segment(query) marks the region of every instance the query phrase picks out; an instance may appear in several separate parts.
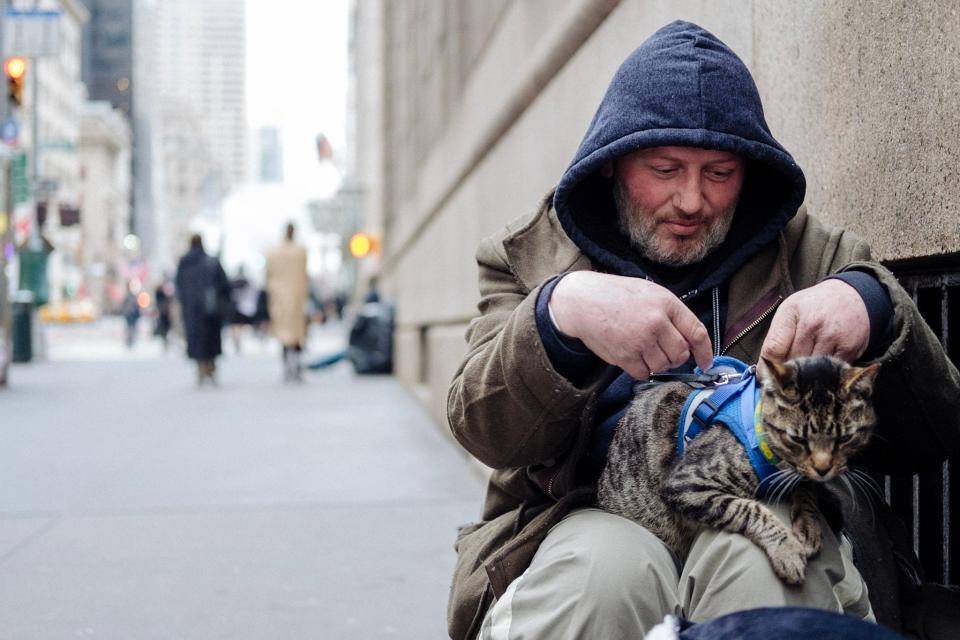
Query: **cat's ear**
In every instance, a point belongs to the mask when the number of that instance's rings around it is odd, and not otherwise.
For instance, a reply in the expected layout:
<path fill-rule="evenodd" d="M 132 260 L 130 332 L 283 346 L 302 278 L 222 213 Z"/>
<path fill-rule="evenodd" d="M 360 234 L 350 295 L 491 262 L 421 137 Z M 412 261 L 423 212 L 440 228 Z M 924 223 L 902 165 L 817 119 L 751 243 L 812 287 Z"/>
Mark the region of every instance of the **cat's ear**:
<path fill-rule="evenodd" d="M 786 387 L 793 379 L 793 370 L 786 364 L 761 356 L 761 359 L 765 365 L 764 370 L 765 376 L 772 380 L 781 388 Z"/>
<path fill-rule="evenodd" d="M 842 373 L 842 383 L 841 388 L 844 393 L 848 393 L 852 388 L 856 386 L 863 392 L 869 395 L 872 391 L 876 376 L 880 369 L 880 363 L 876 363 L 863 367 L 850 366 L 845 368 Z"/>

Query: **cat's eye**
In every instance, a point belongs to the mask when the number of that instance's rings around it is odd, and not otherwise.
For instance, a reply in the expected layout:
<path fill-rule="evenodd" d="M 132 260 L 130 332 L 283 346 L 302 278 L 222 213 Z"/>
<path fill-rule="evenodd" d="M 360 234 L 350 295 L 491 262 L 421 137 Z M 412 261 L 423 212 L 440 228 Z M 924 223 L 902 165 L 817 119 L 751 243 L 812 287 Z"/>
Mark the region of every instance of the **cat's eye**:
<path fill-rule="evenodd" d="M 851 434 L 844 434 L 846 435 L 839 436 L 837 439 L 837 443 L 840 444 L 845 444 L 849 442 L 855 437 Z"/>
<path fill-rule="evenodd" d="M 805 439 L 801 436 L 790 434 L 788 436 L 789 440 L 795 444 L 801 445 L 805 444 Z"/>

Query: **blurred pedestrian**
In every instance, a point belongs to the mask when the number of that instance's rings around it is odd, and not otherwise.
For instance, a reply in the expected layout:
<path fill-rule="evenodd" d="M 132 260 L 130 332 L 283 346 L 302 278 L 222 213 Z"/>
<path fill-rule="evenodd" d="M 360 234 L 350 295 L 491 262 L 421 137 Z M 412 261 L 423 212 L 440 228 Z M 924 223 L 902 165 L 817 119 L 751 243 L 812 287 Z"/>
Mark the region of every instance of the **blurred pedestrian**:
<path fill-rule="evenodd" d="M 197 383 L 199 387 L 206 383 L 216 384 L 216 357 L 222 353 L 221 340 L 221 331 L 229 303 L 229 285 L 222 267 L 217 259 L 205 253 L 201 237 L 196 234 L 191 237 L 189 251 L 180 258 L 176 275 L 176 295 L 181 305 L 187 348 L 187 356 L 197 361 Z"/>
<path fill-rule="evenodd" d="M 164 352 L 168 347 L 168 338 L 172 325 L 172 309 L 174 293 L 174 285 L 168 273 L 164 273 L 163 278 L 155 289 L 154 300 L 156 314 L 154 330 L 154 335 L 158 336 L 162 340 Z"/>
<path fill-rule="evenodd" d="M 283 350 L 284 381 L 298 381 L 302 380 L 300 356 L 306 336 L 306 305 L 309 286 L 306 268 L 307 256 L 305 248 L 294 240 L 295 228 L 292 223 L 286 226 L 285 239 L 268 253 L 266 265 L 266 286 L 271 332 L 281 343 Z"/>
<path fill-rule="evenodd" d="M 243 327 L 255 323 L 256 317 L 258 294 L 258 290 L 246 276 L 242 264 L 238 269 L 236 275 L 230 282 L 230 311 L 228 319 L 232 339 L 237 353 L 241 353 L 241 342 Z"/>
<path fill-rule="evenodd" d="M 132 349 L 135 344 L 137 324 L 141 314 L 140 308 L 134 283 L 132 281 L 128 286 L 126 295 L 121 305 L 121 313 L 125 321 L 125 343 L 128 349 Z"/>

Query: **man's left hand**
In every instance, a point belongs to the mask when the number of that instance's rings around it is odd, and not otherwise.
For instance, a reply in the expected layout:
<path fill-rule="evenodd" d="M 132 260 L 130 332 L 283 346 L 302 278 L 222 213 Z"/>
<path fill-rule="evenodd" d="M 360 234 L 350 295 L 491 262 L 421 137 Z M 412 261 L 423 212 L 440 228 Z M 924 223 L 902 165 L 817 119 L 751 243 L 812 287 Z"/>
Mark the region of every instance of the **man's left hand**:
<path fill-rule="evenodd" d="M 839 279 L 828 279 L 814 286 L 797 292 L 786 298 L 774 315 L 770 329 L 761 348 L 761 355 L 772 360 L 781 361 L 797 357 L 816 355 L 832 355 L 851 363 L 859 358 L 867 348 L 870 337 L 870 322 L 866 307 L 859 293 L 852 286 Z"/>

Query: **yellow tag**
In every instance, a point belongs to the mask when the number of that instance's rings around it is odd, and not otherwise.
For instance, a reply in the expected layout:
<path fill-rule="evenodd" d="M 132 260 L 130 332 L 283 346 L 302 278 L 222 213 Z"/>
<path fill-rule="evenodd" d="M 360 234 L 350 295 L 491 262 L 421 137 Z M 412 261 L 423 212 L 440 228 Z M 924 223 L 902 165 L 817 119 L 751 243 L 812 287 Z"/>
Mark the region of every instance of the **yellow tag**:
<path fill-rule="evenodd" d="M 0 235 L 2 235 L 6 232 L 8 224 L 8 214 L 5 212 L 0 212 Z"/>

